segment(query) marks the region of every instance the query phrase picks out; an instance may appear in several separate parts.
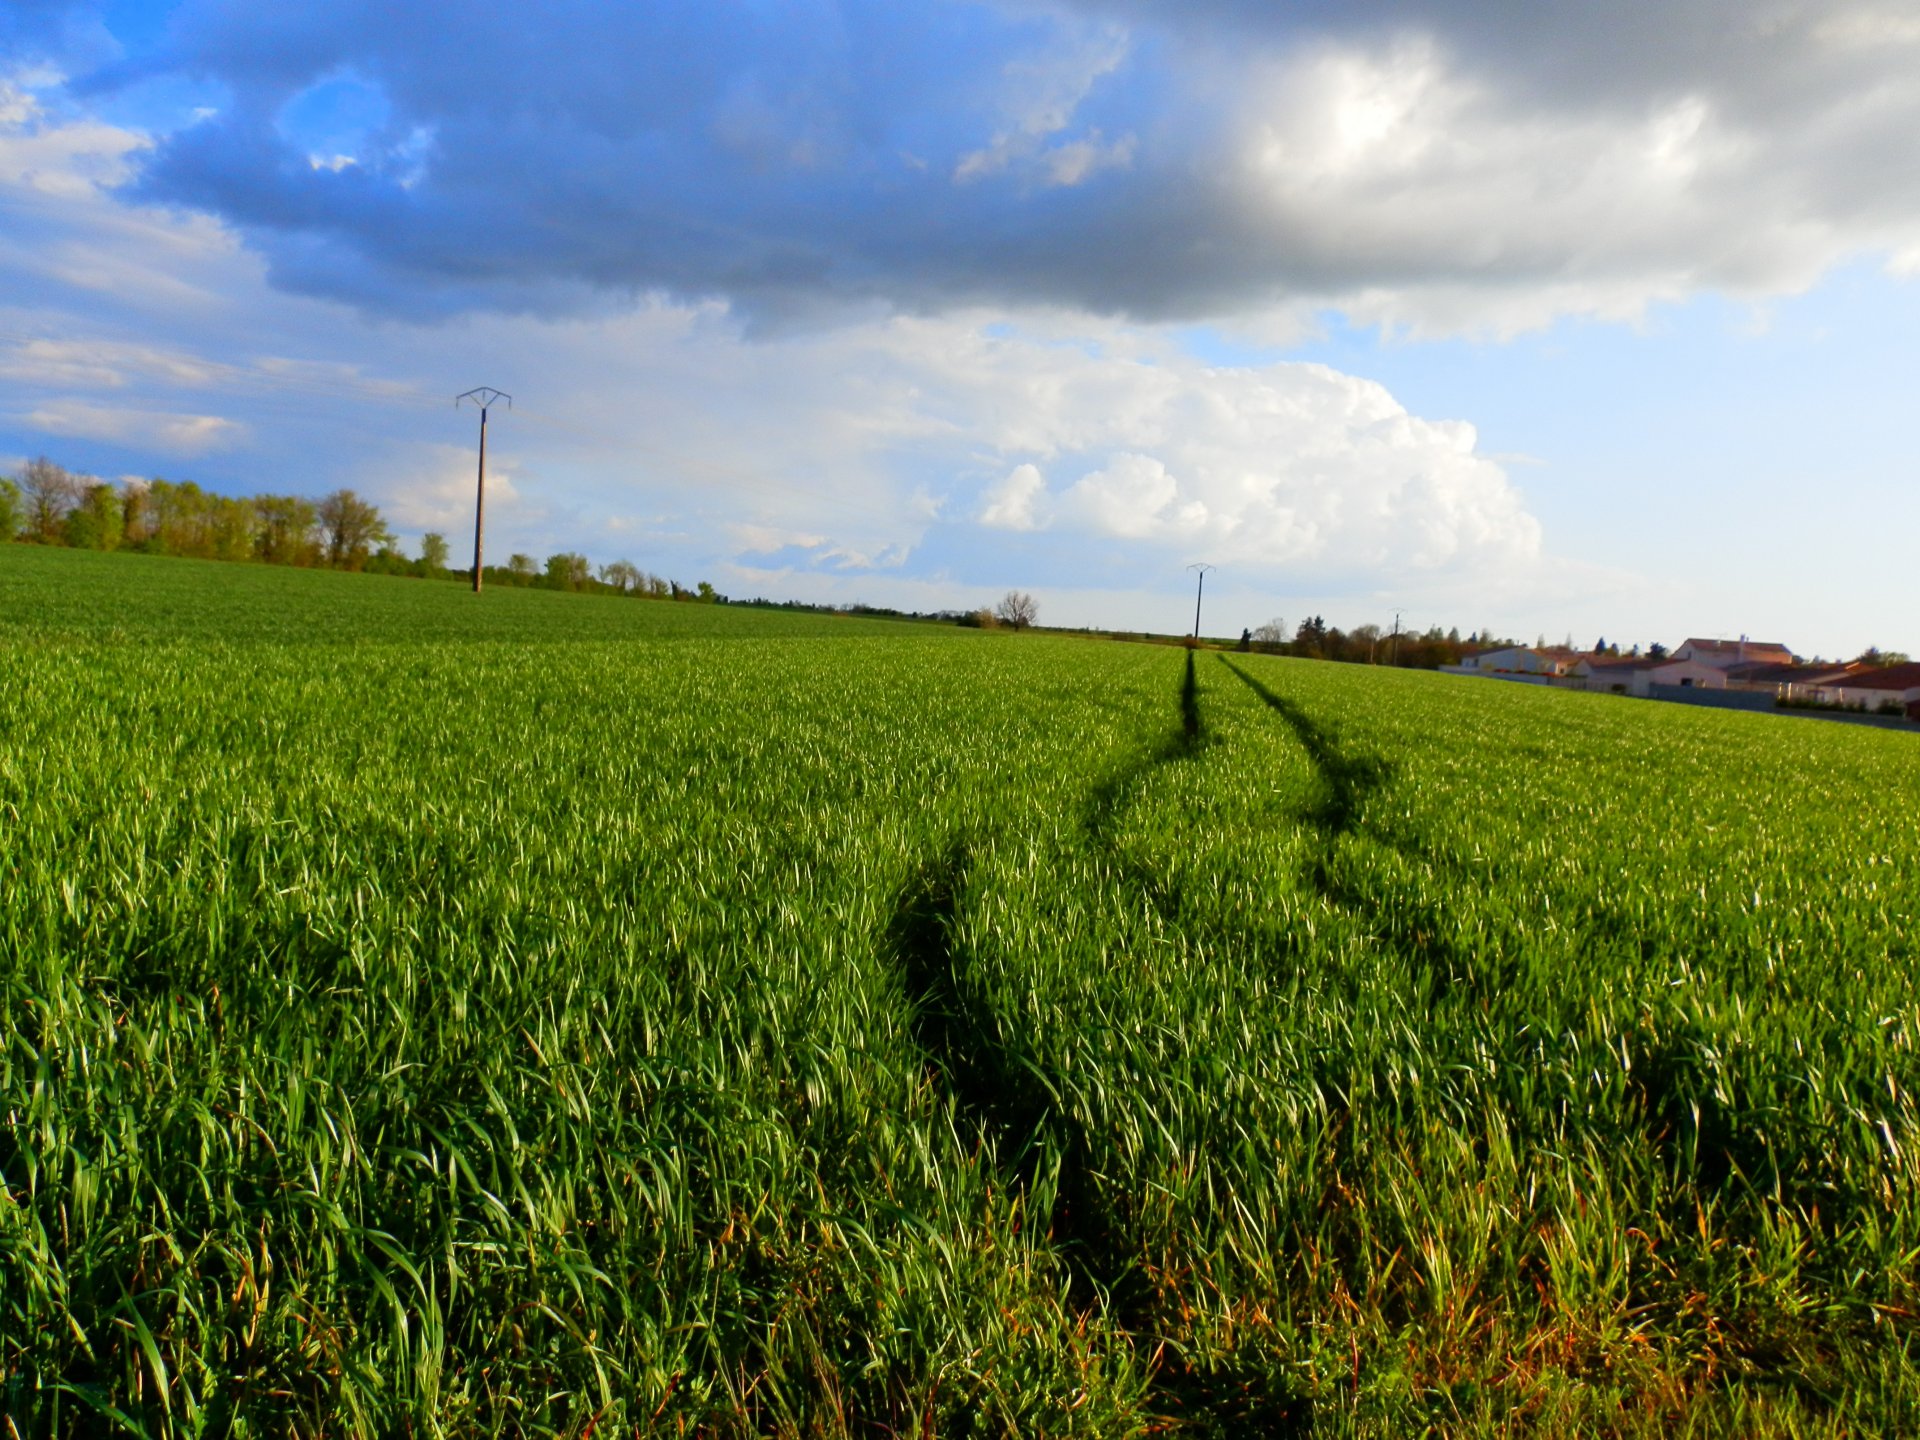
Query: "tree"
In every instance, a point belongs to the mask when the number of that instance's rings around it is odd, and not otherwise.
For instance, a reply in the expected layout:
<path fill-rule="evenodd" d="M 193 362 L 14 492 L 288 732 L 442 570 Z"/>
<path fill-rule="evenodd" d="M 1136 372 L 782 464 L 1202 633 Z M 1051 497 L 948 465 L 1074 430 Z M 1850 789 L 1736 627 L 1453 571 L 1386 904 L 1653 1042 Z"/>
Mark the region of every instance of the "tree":
<path fill-rule="evenodd" d="M 536 562 L 528 555 L 517 553 L 510 556 L 507 568 L 513 583 L 524 585 L 530 583 L 538 572 Z"/>
<path fill-rule="evenodd" d="M 325 497 L 316 508 L 317 519 L 324 536 L 328 563 L 339 568 L 360 569 L 377 545 L 391 541 L 390 532 L 375 506 L 363 500 L 351 489 L 341 489 Z"/>
<path fill-rule="evenodd" d="M 1857 655 L 1852 663 L 1871 668 L 1877 668 L 1908 663 L 1909 658 L 1906 653 L 1895 650 L 1883 650 L 1876 646 L 1871 645 Z"/>
<path fill-rule="evenodd" d="M 252 503 L 258 523 L 255 535 L 256 552 L 259 558 L 269 563 L 284 564 L 310 564 L 314 556 L 314 533 L 318 525 L 317 509 L 313 502 L 302 497 L 263 495 L 255 496 Z"/>
<path fill-rule="evenodd" d="M 591 567 L 585 556 L 567 552 L 562 552 L 549 557 L 546 563 L 546 581 L 549 587 L 559 590 L 572 591 L 582 588 L 591 577 Z"/>
<path fill-rule="evenodd" d="M 120 547 L 123 530 L 123 512 L 121 498 L 116 488 L 106 482 L 97 482 L 86 487 L 81 499 L 67 514 L 63 528 L 66 543 L 76 548 L 112 551 Z"/>
<path fill-rule="evenodd" d="M 422 570 L 429 576 L 438 576 L 446 570 L 450 554 L 448 542 L 445 536 L 437 532 L 428 532 L 422 536 L 420 562 Z"/>
<path fill-rule="evenodd" d="M 1285 646 L 1289 638 L 1285 620 L 1280 617 L 1274 617 L 1253 630 L 1251 638 L 1254 644 L 1264 651 L 1276 653 Z"/>
<path fill-rule="evenodd" d="M 1294 645 L 1296 654 L 1313 658 L 1321 658 L 1329 637 L 1328 628 L 1323 618 L 1316 615 L 1302 621 L 1295 632 Z"/>
<path fill-rule="evenodd" d="M 248 501 L 225 496 L 208 496 L 207 501 L 207 520 L 205 534 L 206 553 L 216 559 L 235 562 L 249 559 L 256 553 L 259 522 L 257 511 Z"/>
<path fill-rule="evenodd" d="M 0 477 L 0 543 L 10 540 L 19 532 L 24 516 L 24 504 L 19 486 L 11 479 Z"/>
<path fill-rule="evenodd" d="M 632 593 L 640 586 L 641 573 L 632 563 L 625 560 L 619 560 L 600 566 L 599 578 L 602 583 L 622 594 Z"/>
<path fill-rule="evenodd" d="M 1038 607 L 1037 602 L 1029 593 L 1015 590 L 1007 592 L 995 608 L 995 614 L 1000 621 L 1018 631 L 1030 627 L 1037 620 Z"/>
<path fill-rule="evenodd" d="M 364 565 L 370 573 L 393 575 L 406 575 L 414 573 L 414 565 L 404 554 L 397 543 L 389 537 Z"/>
<path fill-rule="evenodd" d="M 81 480 L 43 455 L 29 461 L 22 471 L 19 484 L 25 498 L 25 529 L 30 536 L 44 543 L 59 543 L 66 518 L 80 501 L 83 491 Z"/>
<path fill-rule="evenodd" d="M 1653 642 L 1648 648 L 1647 654 L 1649 658 L 1656 661 L 1664 659 L 1669 652 L 1662 642 Z"/>

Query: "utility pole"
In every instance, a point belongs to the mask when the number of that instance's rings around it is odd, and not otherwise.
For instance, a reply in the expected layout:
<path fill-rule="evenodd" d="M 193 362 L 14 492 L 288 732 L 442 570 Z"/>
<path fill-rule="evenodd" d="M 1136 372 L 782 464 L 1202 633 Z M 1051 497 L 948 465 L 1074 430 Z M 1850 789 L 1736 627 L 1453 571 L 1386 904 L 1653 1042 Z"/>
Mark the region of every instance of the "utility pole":
<path fill-rule="evenodd" d="M 502 400 L 512 409 L 512 397 L 505 392 L 485 386 L 463 393 L 455 398 L 456 409 L 465 402 L 471 402 L 480 409 L 479 451 L 472 589 L 476 595 L 482 591 L 483 555 L 484 490 L 488 409 L 494 404 Z"/>
<path fill-rule="evenodd" d="M 1185 567 L 1197 573 L 1198 579 L 1196 594 L 1196 607 L 1193 634 L 1193 638 L 1197 643 L 1200 633 L 1201 603 L 1203 595 L 1205 574 L 1216 567 L 1208 563 L 1200 562 Z"/>
<path fill-rule="evenodd" d="M 1391 638 L 1389 666 L 1397 666 L 1397 643 L 1400 624 L 1400 612 L 1395 612 L 1393 629 Z"/>

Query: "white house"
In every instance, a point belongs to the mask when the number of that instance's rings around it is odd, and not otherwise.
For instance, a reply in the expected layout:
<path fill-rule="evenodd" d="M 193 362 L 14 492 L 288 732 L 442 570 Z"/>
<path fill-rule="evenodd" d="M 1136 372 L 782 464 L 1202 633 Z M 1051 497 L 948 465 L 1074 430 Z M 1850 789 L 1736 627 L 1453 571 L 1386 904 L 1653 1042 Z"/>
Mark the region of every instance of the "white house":
<path fill-rule="evenodd" d="M 1594 654 L 1581 657 L 1569 673 L 1585 682 L 1585 688 L 1592 692 L 1627 694 L 1632 692 L 1633 679 L 1639 669 L 1666 662 L 1650 660 L 1644 657 L 1626 657 L 1607 654 Z"/>
<path fill-rule="evenodd" d="M 1682 658 L 1676 654 L 1656 663 L 1635 669 L 1630 693 L 1645 698 L 1653 696 L 1653 686 L 1669 686 L 1722 690 L 1727 688 L 1726 669 L 1694 657 Z"/>
<path fill-rule="evenodd" d="M 1666 656 L 1658 658 L 1590 655 L 1581 657 L 1572 670 L 1573 675 L 1583 680 L 1588 691 L 1623 694 L 1650 699 L 1655 685 L 1722 689 L 1727 688 L 1726 672 L 1698 660 Z"/>
<path fill-rule="evenodd" d="M 1458 665 L 1440 667 L 1448 673 L 1542 683 L 1570 675 L 1582 656 L 1577 652 L 1560 647 L 1509 646 L 1494 649 L 1471 652 L 1463 657 Z"/>

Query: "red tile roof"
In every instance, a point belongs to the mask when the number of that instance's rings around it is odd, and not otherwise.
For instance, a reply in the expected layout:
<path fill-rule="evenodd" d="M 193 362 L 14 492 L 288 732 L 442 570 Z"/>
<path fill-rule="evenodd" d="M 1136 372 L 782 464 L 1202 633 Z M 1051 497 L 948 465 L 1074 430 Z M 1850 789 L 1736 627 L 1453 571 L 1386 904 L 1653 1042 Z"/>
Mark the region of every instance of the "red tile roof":
<path fill-rule="evenodd" d="M 1785 662 L 1762 661 L 1745 663 L 1726 668 L 1725 673 L 1730 680 L 1749 682 L 1822 683 L 1836 679 L 1849 673 L 1849 665 L 1840 663 L 1820 665 Z"/>
<path fill-rule="evenodd" d="M 1689 648 L 1702 656 L 1729 656 L 1748 661 L 1774 660 L 1789 661 L 1793 658 L 1790 648 L 1776 642 L 1756 642 L 1749 640 L 1712 640 L 1690 637 L 1680 648 Z"/>
<path fill-rule="evenodd" d="M 1832 682 L 1833 688 L 1871 690 L 1902 691 L 1920 687 L 1920 661 L 1896 665 L 1858 672 Z"/>

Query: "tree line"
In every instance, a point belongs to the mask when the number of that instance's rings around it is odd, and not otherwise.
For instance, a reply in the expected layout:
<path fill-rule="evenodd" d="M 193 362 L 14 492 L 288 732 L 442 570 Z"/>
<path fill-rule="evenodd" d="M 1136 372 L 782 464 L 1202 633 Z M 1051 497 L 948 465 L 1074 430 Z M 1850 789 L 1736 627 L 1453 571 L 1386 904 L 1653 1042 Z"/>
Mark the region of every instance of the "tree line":
<path fill-rule="evenodd" d="M 1381 664 L 1428 670 L 1459 663 L 1463 656 L 1478 649 L 1515 643 L 1487 632 L 1474 632 L 1463 638 L 1457 628 L 1442 629 L 1437 625 L 1422 631 L 1389 632 L 1377 624 L 1363 624 L 1344 631 L 1315 614 L 1289 630 L 1285 621 L 1277 618 L 1242 632 L 1240 650 L 1364 664 Z"/>
<path fill-rule="evenodd" d="M 447 537 L 431 531 L 422 537 L 419 556 L 406 556 L 378 508 L 348 488 L 317 498 L 271 494 L 235 497 L 208 492 L 192 481 L 146 480 L 118 484 L 73 472 L 43 456 L 27 462 L 17 477 L 0 477 L 0 540 L 70 547 L 454 579 L 470 576 L 470 569 L 450 569 Z M 514 553 L 503 566 L 484 566 L 485 583 L 712 603 L 727 601 L 705 580 L 690 589 L 621 560 L 594 568 L 583 555 L 563 551 L 542 561 Z"/>

